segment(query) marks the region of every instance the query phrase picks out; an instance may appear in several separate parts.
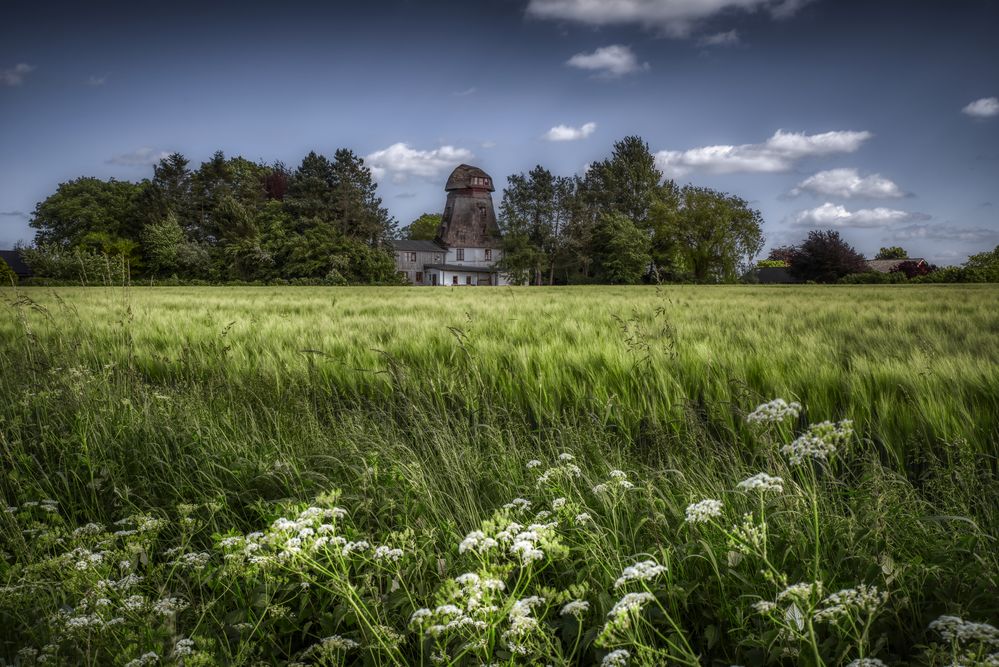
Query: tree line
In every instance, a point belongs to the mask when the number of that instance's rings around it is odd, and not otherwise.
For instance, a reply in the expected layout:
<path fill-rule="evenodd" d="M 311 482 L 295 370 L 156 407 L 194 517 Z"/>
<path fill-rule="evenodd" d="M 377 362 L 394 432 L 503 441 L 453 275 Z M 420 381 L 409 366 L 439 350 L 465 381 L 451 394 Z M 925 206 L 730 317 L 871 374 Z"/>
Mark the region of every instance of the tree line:
<path fill-rule="evenodd" d="M 397 281 L 390 241 L 393 237 L 434 238 L 441 216 L 426 214 L 401 230 L 383 206 L 369 168 L 351 150 L 339 149 L 330 159 L 311 151 L 293 171 L 281 163 L 266 164 L 217 153 L 194 169 L 184 155 L 173 153 L 154 166 L 152 178 L 136 182 L 86 177 L 60 184 L 55 192 L 36 206 L 30 224 L 36 231 L 34 243 L 20 251 L 37 276 L 68 280 L 105 275 L 112 264 L 133 277 L 208 281 L 303 281 L 330 284 L 393 284 Z M 646 143 L 638 137 L 628 137 L 616 143 L 609 158 L 591 165 L 583 176 L 561 177 L 540 166 L 525 174 L 511 174 L 498 208 L 504 254 L 499 268 L 524 284 L 633 283 L 652 280 L 735 281 L 763 245 L 760 214 L 738 197 L 695 186 L 681 187 L 664 177 Z"/>
<path fill-rule="evenodd" d="M 397 227 L 376 193 L 376 185 L 363 160 L 348 149 L 337 150 L 331 159 L 311 151 L 293 171 L 281 163 L 263 164 L 239 157 L 228 158 L 220 151 L 194 169 L 183 155 L 175 152 L 154 166 L 152 178 L 136 182 L 84 177 L 58 185 L 57 191 L 36 206 L 30 224 L 36 231 L 34 243 L 20 252 L 36 275 L 60 279 L 102 275 L 112 258 L 132 276 L 188 278 L 213 282 L 296 280 L 319 281 L 331 284 L 371 284 L 395 282 L 394 259 L 387 243 Z"/>

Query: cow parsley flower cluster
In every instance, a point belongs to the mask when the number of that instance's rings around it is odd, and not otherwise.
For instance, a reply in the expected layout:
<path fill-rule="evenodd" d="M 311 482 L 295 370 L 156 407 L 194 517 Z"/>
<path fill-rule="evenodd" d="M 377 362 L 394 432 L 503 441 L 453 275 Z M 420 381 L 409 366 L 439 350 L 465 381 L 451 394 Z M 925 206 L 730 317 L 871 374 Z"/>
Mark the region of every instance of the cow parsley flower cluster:
<path fill-rule="evenodd" d="M 523 641 L 537 630 L 539 626 L 537 618 L 533 616 L 533 609 L 545 603 L 542 597 L 531 596 L 514 602 L 508 614 L 509 627 L 502 635 L 503 641 L 512 652 L 519 655 L 525 655 L 529 652 Z"/>
<path fill-rule="evenodd" d="M 600 634 L 600 639 L 604 640 L 618 633 L 623 632 L 630 628 L 634 618 L 646 605 L 655 600 L 654 596 L 647 592 L 632 592 L 624 595 L 614 606 L 608 614 L 608 619 Z"/>
<path fill-rule="evenodd" d="M 781 447 L 781 453 L 788 457 L 789 463 L 793 466 L 799 465 L 808 460 L 812 460 L 824 462 L 829 460 L 838 450 L 842 446 L 848 442 L 853 434 L 852 420 L 843 420 L 837 423 L 826 421 L 811 425 L 807 431 L 791 443 Z"/>
<path fill-rule="evenodd" d="M 654 560 L 646 560 L 627 567 L 623 570 L 622 575 L 615 581 L 614 588 L 620 588 L 632 581 L 649 581 L 666 572 L 667 570 L 665 566 L 659 564 Z"/>
<path fill-rule="evenodd" d="M 557 464 L 548 468 L 537 479 L 535 484 L 539 487 L 543 487 L 557 480 L 562 479 L 570 480 L 581 477 L 582 472 L 578 465 L 573 462 L 575 458 L 571 453 L 564 452 L 559 455 Z"/>
<path fill-rule="evenodd" d="M 470 551 L 482 554 L 498 546 L 498 541 L 491 537 L 487 536 L 485 532 L 481 530 L 476 530 L 468 534 L 459 545 L 459 553 L 463 554 Z"/>
<path fill-rule="evenodd" d="M 746 421 L 751 424 L 763 424 L 776 423 L 795 418 L 799 415 L 802 408 L 801 404 L 797 402 L 788 402 L 781 398 L 777 398 L 769 402 L 760 405 L 752 412 L 747 416 Z"/>
<path fill-rule="evenodd" d="M 783 490 L 783 478 L 770 475 L 764 472 L 760 472 L 742 481 L 737 484 L 737 489 L 745 491 L 758 491 L 762 493 L 769 491 L 773 491 L 780 494 Z"/>
<path fill-rule="evenodd" d="M 627 475 L 624 471 L 618 470 L 612 470 L 610 473 L 610 481 L 599 484 L 593 487 L 592 491 L 596 494 L 600 495 L 619 490 L 625 491 L 634 488 L 634 484 L 627 479 Z"/>
<path fill-rule="evenodd" d="M 601 662 L 601 667 L 624 667 L 627 665 L 630 658 L 630 652 L 625 649 L 617 649 L 605 655 Z"/>
<path fill-rule="evenodd" d="M 811 582 L 809 583 L 799 583 L 788 586 L 777 595 L 777 601 L 781 601 L 798 602 L 807 605 L 813 597 L 820 597 L 822 594 L 823 586 L 821 582 Z"/>
<path fill-rule="evenodd" d="M 833 622 L 843 618 L 851 617 L 855 618 L 859 614 L 873 615 L 887 601 L 888 593 L 879 591 L 876 587 L 861 584 L 853 588 L 841 590 L 826 597 L 822 602 L 822 607 L 815 612 L 815 620 Z"/>
<path fill-rule="evenodd" d="M 966 621 L 959 617 L 948 615 L 942 615 L 929 624 L 929 628 L 939 633 L 943 639 L 961 644 L 977 643 L 992 647 L 999 648 L 999 629 L 987 623 Z"/>
<path fill-rule="evenodd" d="M 561 608 L 560 613 L 562 616 L 571 615 L 579 618 L 588 610 L 590 605 L 588 601 L 576 599 L 567 603 Z"/>
<path fill-rule="evenodd" d="M 721 501 L 714 499 L 706 499 L 690 505 L 685 510 L 686 521 L 691 524 L 708 522 L 712 519 L 721 516 L 723 506 Z"/>
<path fill-rule="evenodd" d="M 885 663 L 879 659 L 875 658 L 859 658 L 861 659 L 856 659 L 848 663 L 846 667 L 887 667 Z"/>

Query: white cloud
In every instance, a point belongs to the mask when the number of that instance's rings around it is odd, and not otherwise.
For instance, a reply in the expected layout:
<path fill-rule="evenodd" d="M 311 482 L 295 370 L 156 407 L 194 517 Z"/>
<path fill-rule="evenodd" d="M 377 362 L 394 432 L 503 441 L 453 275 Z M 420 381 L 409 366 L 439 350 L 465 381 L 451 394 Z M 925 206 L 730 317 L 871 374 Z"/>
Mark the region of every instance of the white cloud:
<path fill-rule="evenodd" d="M 984 118 L 993 117 L 999 115 L 999 98 L 993 97 L 977 99 L 969 104 L 962 109 L 963 113 L 973 117 Z"/>
<path fill-rule="evenodd" d="M 612 45 L 598 48 L 593 53 L 579 53 L 571 57 L 565 64 L 577 68 L 596 72 L 600 76 L 606 78 L 613 78 L 622 76 L 639 70 L 648 68 L 648 63 L 639 64 L 635 55 L 628 46 L 621 45 Z"/>
<path fill-rule="evenodd" d="M 17 63 L 14 67 L 2 70 L 0 70 L 0 83 L 9 86 L 17 86 L 21 84 L 27 74 L 35 70 L 35 67 L 26 63 Z"/>
<path fill-rule="evenodd" d="M 477 92 L 477 87 L 471 87 L 464 90 L 452 92 L 452 96 L 459 97 L 464 97 L 472 95 Z"/>
<path fill-rule="evenodd" d="M 396 184 L 406 182 L 411 177 L 430 179 L 438 178 L 442 172 L 474 157 L 473 153 L 467 149 L 448 145 L 431 150 L 418 150 L 410 147 L 407 143 L 400 142 L 370 154 L 365 159 L 373 174 L 379 181 L 388 174 Z"/>
<path fill-rule="evenodd" d="M 755 144 L 706 146 L 682 151 L 663 150 L 656 153 L 656 162 L 660 169 L 673 176 L 682 175 L 694 169 L 702 169 L 716 173 L 749 172 L 780 172 L 789 170 L 797 160 L 808 157 L 854 152 L 873 135 L 866 131 L 834 131 L 810 135 L 779 130 L 763 143 Z"/>
<path fill-rule="evenodd" d="M 697 42 L 702 46 L 734 46 L 740 44 L 740 38 L 736 29 L 725 32 L 721 32 L 704 36 Z"/>
<path fill-rule="evenodd" d="M 962 241 L 972 243 L 992 243 L 999 242 L 999 230 L 985 227 L 961 227 L 945 224 L 916 224 L 899 228 L 893 232 L 893 238 L 900 241 L 924 239 L 938 241 Z"/>
<path fill-rule="evenodd" d="M 869 198 L 896 198 L 905 197 L 904 193 L 895 182 L 878 174 L 863 176 L 854 168 L 838 168 L 819 172 L 805 179 L 789 192 L 790 196 L 796 196 L 804 192 L 808 192 L 819 195 L 844 198 L 864 197 Z"/>
<path fill-rule="evenodd" d="M 596 129 L 596 123 L 592 122 L 588 122 L 577 128 L 561 124 L 553 127 L 542 137 L 546 140 L 555 142 L 580 140 L 590 136 Z"/>
<path fill-rule="evenodd" d="M 815 208 L 801 211 L 792 216 L 791 225 L 802 227 L 824 227 L 841 228 L 845 227 L 860 228 L 875 228 L 884 227 L 892 224 L 918 220 L 924 220 L 928 217 L 924 214 L 881 207 L 851 211 L 842 206 L 827 202 Z"/>
<path fill-rule="evenodd" d="M 91 75 L 86 82 L 87 85 L 97 87 L 105 85 L 107 80 L 107 75 L 101 76 L 97 76 Z"/>
<path fill-rule="evenodd" d="M 28 214 L 22 211 L 18 210 L 12 210 L 10 211 L 0 211 L 0 216 L 10 217 L 14 217 L 29 218 Z"/>
<path fill-rule="evenodd" d="M 528 16 L 543 19 L 572 21 L 594 26 L 636 24 L 659 31 L 673 37 L 686 37 L 700 23 L 716 15 L 736 11 L 753 12 L 761 10 L 767 11 L 775 18 L 787 18 L 811 0 L 530 0 L 526 10 Z"/>
<path fill-rule="evenodd" d="M 168 157 L 171 153 L 164 151 L 158 151 L 149 147 L 143 147 L 131 152 L 116 155 L 106 161 L 109 164 L 128 166 L 144 166 L 155 165 L 162 159 Z"/>

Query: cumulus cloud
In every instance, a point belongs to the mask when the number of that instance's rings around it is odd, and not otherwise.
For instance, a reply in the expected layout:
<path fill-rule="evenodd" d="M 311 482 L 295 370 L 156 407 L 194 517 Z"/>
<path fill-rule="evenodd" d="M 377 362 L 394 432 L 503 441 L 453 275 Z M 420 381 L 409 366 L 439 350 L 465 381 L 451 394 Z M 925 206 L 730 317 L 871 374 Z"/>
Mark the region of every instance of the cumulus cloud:
<path fill-rule="evenodd" d="M 974 101 L 965 106 L 962 110 L 965 114 L 973 117 L 982 118 L 993 117 L 999 115 L 999 98 L 995 97 L 983 98 Z"/>
<path fill-rule="evenodd" d="M 565 63 L 569 66 L 591 71 L 604 78 L 614 78 L 648 68 L 648 63 L 639 64 L 637 58 L 628 46 L 620 45 L 611 45 L 598 48 L 593 53 L 579 53 L 573 56 Z"/>
<path fill-rule="evenodd" d="M 734 46 L 740 44 L 740 38 L 736 29 L 725 32 L 721 32 L 704 36 L 697 42 L 702 46 L 710 47 L 717 46 Z"/>
<path fill-rule="evenodd" d="M 35 70 L 35 67 L 26 63 L 17 63 L 14 67 L 0 70 L 0 83 L 7 86 L 18 86 L 23 82 L 26 75 Z"/>
<path fill-rule="evenodd" d="M 400 142 L 370 154 L 365 159 L 375 178 L 381 180 L 388 174 L 395 183 L 402 183 L 408 181 L 410 177 L 433 179 L 437 178 L 446 170 L 474 157 L 473 153 L 467 149 L 447 145 L 431 150 L 418 150 L 411 147 L 406 143 Z"/>
<path fill-rule="evenodd" d="M 546 140 L 555 142 L 580 140 L 588 137 L 594 132 L 597 126 L 595 122 L 588 122 L 577 128 L 561 124 L 553 127 L 542 137 Z"/>
<path fill-rule="evenodd" d="M 171 153 L 164 151 L 159 151 L 150 147 L 141 147 L 132 152 L 115 155 L 106 161 L 109 164 L 125 166 L 144 166 L 155 165 L 162 159 L 168 157 Z"/>
<path fill-rule="evenodd" d="M 765 142 L 756 144 L 706 146 L 682 151 L 663 150 L 656 153 L 656 163 L 667 175 L 680 176 L 696 168 L 718 173 L 747 172 L 780 172 L 789 170 L 798 160 L 808 157 L 854 152 L 873 135 L 866 131 L 834 131 L 810 135 L 804 133 L 788 132 L 780 129 Z"/>
<path fill-rule="evenodd" d="M 774 18 L 787 18 L 811 0 L 530 0 L 526 10 L 528 16 L 541 19 L 572 21 L 594 26 L 635 24 L 658 31 L 673 37 L 687 37 L 700 22 L 722 13 L 766 11 Z"/>
<path fill-rule="evenodd" d="M 971 243 L 994 243 L 999 242 L 999 230 L 985 227 L 963 227 L 940 223 L 938 224 L 916 224 L 898 228 L 893 233 L 893 238 L 899 241 L 923 239 L 937 241 L 961 241 Z"/>
<path fill-rule="evenodd" d="M 862 209 L 851 211 L 842 206 L 827 202 L 815 208 L 800 211 L 791 217 L 791 224 L 798 227 L 853 228 L 877 228 L 899 223 L 927 219 L 925 214 L 880 207 L 869 209 Z"/>
<path fill-rule="evenodd" d="M 807 192 L 818 195 L 845 198 L 900 198 L 906 196 L 896 183 L 875 173 L 864 176 L 860 175 L 857 169 L 851 168 L 838 168 L 829 170 L 821 171 L 805 179 L 789 192 L 789 196 L 797 196 L 803 192 Z"/>

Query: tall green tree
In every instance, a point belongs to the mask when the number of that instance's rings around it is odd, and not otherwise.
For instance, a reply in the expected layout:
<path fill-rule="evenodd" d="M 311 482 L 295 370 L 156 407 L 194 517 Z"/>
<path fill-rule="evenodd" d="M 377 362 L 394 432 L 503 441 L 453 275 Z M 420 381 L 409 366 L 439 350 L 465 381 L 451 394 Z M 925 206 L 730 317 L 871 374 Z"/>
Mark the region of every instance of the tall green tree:
<path fill-rule="evenodd" d="M 142 213 L 139 200 L 146 185 L 111 179 L 106 181 L 95 178 L 85 177 L 60 184 L 54 193 L 36 205 L 30 224 L 36 231 L 36 243 L 49 245 L 54 244 L 68 247 L 80 245 L 89 240 L 91 245 L 103 244 L 112 247 L 120 245 L 122 241 L 136 242 L 142 226 Z"/>
<path fill-rule="evenodd" d="M 403 238 L 411 240 L 435 240 L 442 218 L 442 214 L 438 213 L 424 213 L 414 220 L 407 226 L 400 230 Z"/>
<path fill-rule="evenodd" d="M 514 174 L 509 177 L 500 206 L 499 223 L 504 236 L 503 269 L 512 275 L 528 276 L 527 280 L 536 284 L 553 284 L 556 267 L 566 249 L 571 220 L 575 212 L 576 180 L 569 178 L 556 176 L 539 164 L 527 174 Z"/>
<path fill-rule="evenodd" d="M 614 212 L 603 215 L 596 228 L 594 240 L 596 277 L 602 282 L 614 284 L 638 284 L 647 272 L 651 260 L 650 249 L 650 241 L 648 235 L 623 213 Z"/>
<path fill-rule="evenodd" d="M 899 246 L 892 246 L 890 247 L 881 247 L 875 257 L 876 260 L 903 259 L 908 259 L 908 252 L 903 248 Z"/>
<path fill-rule="evenodd" d="M 670 252 L 675 269 L 689 272 L 697 282 L 734 282 L 742 271 L 749 267 L 753 258 L 761 250 L 764 241 L 761 215 L 741 198 L 701 187 L 685 186 L 679 192 L 676 202 L 662 200 L 654 205 L 652 217 L 655 221 L 656 238 L 660 241 L 660 250 Z"/>
<path fill-rule="evenodd" d="M 644 140 L 637 136 L 628 136 L 614 144 L 611 156 L 607 159 L 591 164 L 582 180 L 581 193 L 584 199 L 595 211 L 597 216 L 614 212 L 623 214 L 640 228 L 646 228 L 650 209 L 658 194 L 657 190 L 663 180 L 663 174 L 655 164 L 655 157 Z"/>

